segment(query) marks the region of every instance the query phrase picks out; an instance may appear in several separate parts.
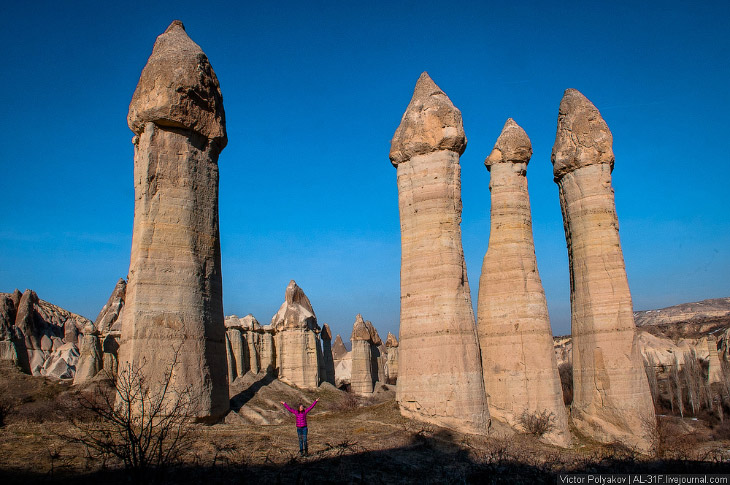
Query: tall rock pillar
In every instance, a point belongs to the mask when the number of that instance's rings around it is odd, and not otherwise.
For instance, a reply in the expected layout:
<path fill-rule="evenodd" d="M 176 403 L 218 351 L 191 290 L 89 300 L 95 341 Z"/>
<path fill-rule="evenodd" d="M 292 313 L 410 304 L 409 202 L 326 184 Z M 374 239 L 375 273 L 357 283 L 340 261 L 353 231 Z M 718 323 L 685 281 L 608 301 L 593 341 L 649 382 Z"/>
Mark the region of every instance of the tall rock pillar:
<path fill-rule="evenodd" d="M 483 383 L 480 354 L 461 240 L 460 157 L 466 146 L 461 113 L 424 71 L 417 82 L 413 96 L 391 141 L 390 160 L 397 170 L 401 232 L 401 300 L 399 361 L 397 398 L 402 414 L 456 430 L 483 434 L 489 417 Z"/>
<path fill-rule="evenodd" d="M 375 378 L 373 374 L 373 358 L 371 346 L 372 336 L 371 332 L 359 313 L 354 324 L 351 339 L 352 348 L 351 353 L 352 362 L 351 375 L 351 392 L 358 394 L 373 394 Z"/>
<path fill-rule="evenodd" d="M 611 132 L 595 106 L 577 90 L 567 89 L 560 104 L 556 138 L 552 153 L 555 180 L 558 184 L 570 265 L 574 396 L 571 413 L 574 424 L 579 431 L 601 442 L 618 441 L 638 451 L 648 452 L 654 443 L 656 421 L 653 404 L 636 336 L 631 297 L 620 243 L 611 176 L 614 164 Z"/>
<path fill-rule="evenodd" d="M 328 323 L 324 323 L 320 335 L 322 343 L 322 355 L 324 366 L 324 375 L 320 378 L 325 382 L 335 385 L 335 369 L 331 344 L 332 336 Z"/>
<path fill-rule="evenodd" d="M 491 225 L 488 249 L 484 258 L 480 280 L 477 319 L 485 385 L 491 416 L 519 429 L 522 414 L 546 411 L 554 415 L 554 429 L 542 438 L 558 446 L 569 446 L 570 435 L 554 350 L 546 299 L 538 271 L 534 247 L 526 170 L 532 154 L 531 143 L 526 133 L 512 119 L 508 119 L 485 165 L 490 172 L 491 212 Z"/>
<path fill-rule="evenodd" d="M 199 403 L 198 420 L 215 421 L 229 410 L 225 333 L 222 299 L 221 264 L 218 211 L 218 155 L 227 143 L 222 97 L 218 81 L 205 54 L 187 35 L 181 22 L 175 21 L 156 40 L 151 56 L 143 70 L 129 108 L 128 125 L 136 133 L 134 162 L 135 206 L 131 258 L 123 319 L 120 363 L 141 366 L 146 381 L 151 384 L 160 380 L 177 355 L 171 384 L 177 389 L 191 388 Z"/>

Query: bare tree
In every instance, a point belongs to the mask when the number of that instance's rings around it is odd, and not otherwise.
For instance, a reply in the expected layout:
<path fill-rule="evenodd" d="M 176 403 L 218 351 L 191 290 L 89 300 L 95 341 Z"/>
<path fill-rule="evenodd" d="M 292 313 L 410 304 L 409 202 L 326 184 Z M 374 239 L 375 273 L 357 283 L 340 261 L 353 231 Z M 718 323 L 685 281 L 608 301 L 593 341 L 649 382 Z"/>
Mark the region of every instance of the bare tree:
<path fill-rule="evenodd" d="M 687 391 L 687 395 L 689 403 L 692 409 L 693 415 L 697 416 L 698 412 L 701 407 L 701 382 L 703 378 L 703 375 L 699 366 L 697 360 L 694 350 L 684 353 L 684 363 L 682 371 Z"/>
<path fill-rule="evenodd" d="M 191 425 L 197 410 L 197 400 L 189 387 L 181 390 L 174 388 L 172 382 L 179 349 L 176 349 L 172 363 L 166 368 L 161 382 L 148 383 L 144 376 L 144 361 L 140 367 L 129 363 L 120 368 L 111 390 L 105 392 L 98 387 L 91 395 L 81 395 L 80 404 L 95 418 L 90 421 L 73 420 L 77 434 L 72 439 L 99 453 L 105 459 L 111 457 L 119 459 L 135 481 L 142 481 L 153 477 L 180 460 L 191 441 Z"/>
<path fill-rule="evenodd" d="M 555 415 L 547 410 L 530 412 L 525 409 L 518 419 L 526 432 L 538 438 L 551 431 L 555 428 Z"/>

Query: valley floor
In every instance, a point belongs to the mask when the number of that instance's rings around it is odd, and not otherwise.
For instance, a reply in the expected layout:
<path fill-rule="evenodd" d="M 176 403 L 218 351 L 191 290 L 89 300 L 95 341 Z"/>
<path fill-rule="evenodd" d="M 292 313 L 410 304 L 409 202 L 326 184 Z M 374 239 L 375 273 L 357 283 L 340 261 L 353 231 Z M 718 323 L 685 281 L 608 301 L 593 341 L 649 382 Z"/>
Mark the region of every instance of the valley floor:
<path fill-rule="evenodd" d="M 356 398 L 331 386 L 322 386 L 318 391 L 301 391 L 260 375 L 237 381 L 232 388 L 232 406 L 235 411 L 222 423 L 210 426 L 195 425 L 192 444 L 183 454 L 181 464 L 166 471 L 159 481 L 170 483 L 485 483 L 509 481 L 513 483 L 555 482 L 557 473 L 730 473 L 730 436 L 713 435 L 699 420 L 660 417 L 662 444 L 656 457 L 638 456 L 620 447 L 577 441 L 574 448 L 566 450 L 543 444 L 531 436 L 497 431 L 488 436 L 469 436 L 408 420 L 399 415 L 392 389 L 380 389 L 376 397 L 366 400 Z M 73 409 L 79 390 L 51 380 L 23 375 L 10 365 L 0 367 L 0 391 L 3 399 L 14 399 L 14 409 L 0 430 L 0 483 L 132 483 L 118 463 L 95 456 L 82 445 L 67 440 L 75 431 L 68 419 L 68 409 Z M 294 420 L 277 404 L 281 399 L 293 404 L 310 401 L 318 396 L 322 400 L 309 417 L 309 457 L 299 457 Z M 78 413 L 77 419 L 89 419 Z"/>

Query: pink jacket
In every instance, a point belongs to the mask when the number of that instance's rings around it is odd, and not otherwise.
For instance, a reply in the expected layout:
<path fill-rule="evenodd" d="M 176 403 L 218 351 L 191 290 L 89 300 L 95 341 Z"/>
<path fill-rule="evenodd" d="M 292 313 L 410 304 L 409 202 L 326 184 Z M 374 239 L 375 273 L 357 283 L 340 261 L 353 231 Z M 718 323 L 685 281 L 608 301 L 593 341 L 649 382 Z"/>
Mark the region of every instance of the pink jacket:
<path fill-rule="evenodd" d="M 284 403 L 285 408 L 290 412 L 295 415 L 296 419 L 296 427 L 298 428 L 307 427 L 307 423 L 306 418 L 307 413 L 311 411 L 314 406 L 316 405 L 317 401 L 315 401 L 307 408 L 301 412 L 297 410 L 293 409 L 288 405 Z"/>

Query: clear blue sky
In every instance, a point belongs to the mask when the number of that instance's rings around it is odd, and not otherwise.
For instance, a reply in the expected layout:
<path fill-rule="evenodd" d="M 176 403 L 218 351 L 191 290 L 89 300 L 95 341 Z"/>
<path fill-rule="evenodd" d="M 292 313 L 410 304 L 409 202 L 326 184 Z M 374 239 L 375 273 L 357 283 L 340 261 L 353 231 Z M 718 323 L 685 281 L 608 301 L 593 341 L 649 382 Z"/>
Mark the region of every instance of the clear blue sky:
<path fill-rule="evenodd" d="M 252 314 L 266 324 L 282 302 L 287 281 L 294 278 L 310 297 L 319 319 L 347 338 L 358 311 L 384 334 L 398 329 L 400 238 L 395 170 L 388 160 L 389 144 L 420 73 L 426 69 L 462 112 L 469 145 L 462 157 L 463 241 L 474 303 L 489 232 L 489 176 L 483 164 L 507 117 L 513 117 L 532 138 L 534 154 L 528 170 L 537 257 L 555 334 L 569 333 L 569 274 L 560 208 L 550 160 L 560 99 L 565 88 L 578 88 L 599 108 L 613 133 L 616 162 L 613 179 L 628 275 L 636 309 L 648 309 L 707 298 L 730 296 L 730 155 L 728 149 L 730 98 L 730 2 L 589 2 L 407 2 L 370 0 L 365 2 L 4 2 L 0 10 L 0 40 L 3 46 L 1 129 L 4 136 L 0 190 L 0 291 L 33 288 L 42 298 L 93 319 L 128 268 L 133 217 L 132 134 L 126 124 L 127 106 L 155 39 L 173 19 L 183 20 L 188 33 L 207 53 L 222 85 L 230 143 L 220 156 L 220 216 L 225 313 Z"/>

